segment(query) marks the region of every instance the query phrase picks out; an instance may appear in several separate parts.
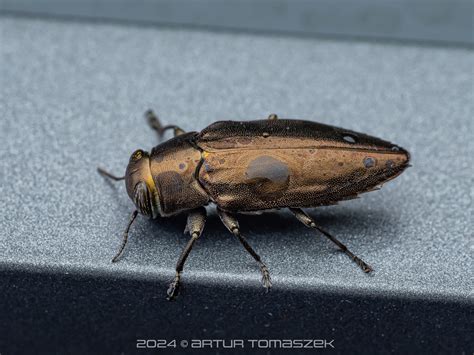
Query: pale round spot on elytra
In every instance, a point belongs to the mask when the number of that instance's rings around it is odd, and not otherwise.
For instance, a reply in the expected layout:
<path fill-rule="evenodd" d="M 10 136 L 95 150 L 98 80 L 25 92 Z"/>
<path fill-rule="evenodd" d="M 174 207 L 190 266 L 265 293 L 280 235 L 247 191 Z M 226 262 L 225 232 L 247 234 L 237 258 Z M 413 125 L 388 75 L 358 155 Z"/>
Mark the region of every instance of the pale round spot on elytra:
<path fill-rule="evenodd" d="M 374 158 L 370 157 L 365 157 L 363 161 L 365 167 L 367 168 L 371 168 L 375 166 L 376 162 L 376 160 Z"/>
<path fill-rule="evenodd" d="M 283 162 L 270 156 L 263 155 L 258 157 L 249 163 L 246 172 L 246 176 L 251 179 L 257 178 L 261 178 L 277 184 L 285 183 L 289 177 L 289 169 L 287 165 Z"/>
<path fill-rule="evenodd" d="M 396 152 L 400 151 L 400 148 L 396 146 L 393 146 L 391 149 L 391 150 Z"/>
<path fill-rule="evenodd" d="M 267 138 L 271 135 L 267 132 L 263 132 L 262 135 L 264 138 Z"/>
<path fill-rule="evenodd" d="M 357 137 L 356 136 L 352 134 L 347 134 L 347 133 L 343 135 L 343 137 L 344 141 L 345 141 L 352 144 L 356 143 L 357 139 Z"/>
<path fill-rule="evenodd" d="M 276 198 L 284 193 L 288 187 L 290 176 L 290 171 L 288 165 L 284 162 L 271 156 L 262 155 L 249 162 L 245 174 L 247 178 L 246 183 L 249 189 L 253 190 L 256 195 L 255 197 L 264 200 L 268 200 Z"/>

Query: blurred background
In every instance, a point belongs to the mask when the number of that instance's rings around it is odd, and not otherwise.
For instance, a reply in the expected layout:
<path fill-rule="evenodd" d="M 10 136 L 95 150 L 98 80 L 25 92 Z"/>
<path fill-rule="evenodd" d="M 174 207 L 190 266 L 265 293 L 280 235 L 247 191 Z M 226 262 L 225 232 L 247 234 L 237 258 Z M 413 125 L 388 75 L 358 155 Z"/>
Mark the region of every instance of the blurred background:
<path fill-rule="evenodd" d="M 116 20 L 146 24 L 152 24 L 249 31 L 263 31 L 284 34 L 341 36 L 364 38 L 410 40 L 464 44 L 473 44 L 472 11 L 472 0 L 342 0 L 338 1 L 324 0 L 273 0 L 230 0 L 226 1 L 212 0 L 87 0 L 83 1 L 73 0 L 1 0 L 1 11 L 20 14 L 58 16 L 65 18 L 79 17 L 99 20 Z"/>
<path fill-rule="evenodd" d="M 474 347 L 473 241 L 474 71 L 473 2 L 461 0 L 362 0 L 352 1 L 252 0 L 94 0 L 0 0 L 0 354 L 58 353 L 135 353 L 138 339 L 318 339 L 335 340 L 333 353 L 471 354 Z M 132 207 L 122 183 L 110 184 L 95 172 L 98 165 L 121 176 L 132 152 L 138 148 L 149 150 L 158 143 L 156 136 L 147 126 L 142 114 L 151 107 L 165 124 L 176 124 L 188 131 L 199 131 L 218 119 L 249 120 L 266 118 L 271 112 L 283 117 L 312 120 L 370 134 L 393 142 L 411 151 L 413 167 L 380 190 L 337 205 L 308 211 L 315 219 L 376 269 L 372 276 L 364 275 L 348 258 L 284 211 L 257 216 L 239 216 L 240 224 L 249 242 L 265 261 L 272 274 L 273 290 L 265 295 L 254 262 L 229 235 L 211 208 L 205 230 L 186 263 L 182 292 L 175 303 L 164 298 L 179 254 L 189 238 L 182 234 L 186 219 L 184 215 L 150 221 L 140 217 L 132 228 L 125 255 L 117 264 L 110 264 Z M 278 353 L 280 349 L 264 349 L 265 353 Z M 222 349 L 206 349 L 213 354 Z"/>

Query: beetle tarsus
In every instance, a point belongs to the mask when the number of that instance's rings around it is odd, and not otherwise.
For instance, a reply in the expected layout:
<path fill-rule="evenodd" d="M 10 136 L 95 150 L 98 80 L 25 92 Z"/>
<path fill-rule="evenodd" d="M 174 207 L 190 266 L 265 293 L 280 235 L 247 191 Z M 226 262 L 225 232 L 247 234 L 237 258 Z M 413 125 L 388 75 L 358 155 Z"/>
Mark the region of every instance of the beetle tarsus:
<path fill-rule="evenodd" d="M 162 138 L 164 132 L 163 127 L 157 115 L 150 109 L 145 112 L 145 117 L 150 127 L 151 128 L 157 132 L 159 136 L 159 138 Z"/>
<path fill-rule="evenodd" d="M 114 263 L 118 261 L 123 252 L 128 240 L 128 235 L 130 228 L 134 221 L 137 216 L 138 212 L 136 209 L 131 215 L 130 220 L 123 234 L 123 237 L 121 245 L 117 253 L 112 259 L 112 263 Z"/>
<path fill-rule="evenodd" d="M 361 259 L 353 254 L 349 251 L 347 251 L 346 254 L 348 253 L 352 254 L 351 256 L 354 261 L 362 270 L 363 272 L 368 273 L 372 272 L 373 270 L 373 268 Z"/>
<path fill-rule="evenodd" d="M 178 272 L 177 272 L 175 277 L 172 282 L 171 282 L 167 291 L 167 300 L 171 301 L 175 299 L 175 298 L 178 294 L 180 285 L 180 278 L 181 274 Z"/>
<path fill-rule="evenodd" d="M 125 178 L 125 176 L 119 177 L 116 176 L 99 167 L 98 166 L 97 170 L 99 174 L 103 176 L 111 179 L 117 181 L 124 180 Z"/>
<path fill-rule="evenodd" d="M 297 219 L 310 228 L 316 229 L 334 243 L 347 255 L 366 273 L 373 271 L 372 267 L 365 262 L 354 254 L 342 243 L 328 232 L 323 229 L 316 224 L 312 218 L 305 213 L 302 209 L 298 208 L 289 208 L 291 212 L 295 215 Z"/>
<path fill-rule="evenodd" d="M 260 261 L 259 264 L 262 275 L 262 277 L 261 281 L 266 290 L 266 292 L 268 292 L 272 286 L 271 278 L 270 275 L 269 271 L 267 267 L 264 263 Z"/>
<path fill-rule="evenodd" d="M 258 264 L 260 268 L 262 275 L 262 283 L 268 292 L 272 285 L 269 271 L 267 267 L 263 262 L 260 257 L 253 249 L 248 243 L 246 239 L 241 235 L 239 225 L 237 219 L 222 210 L 218 208 L 217 211 L 220 218 L 223 223 L 229 231 L 237 237 L 240 242 L 249 253 L 255 260 Z"/>

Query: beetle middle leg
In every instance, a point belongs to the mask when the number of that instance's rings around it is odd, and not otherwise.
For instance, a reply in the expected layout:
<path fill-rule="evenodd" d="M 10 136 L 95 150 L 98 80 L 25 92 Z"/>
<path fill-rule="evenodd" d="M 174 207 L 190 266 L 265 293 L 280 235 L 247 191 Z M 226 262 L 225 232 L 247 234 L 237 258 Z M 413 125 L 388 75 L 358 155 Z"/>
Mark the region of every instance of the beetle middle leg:
<path fill-rule="evenodd" d="M 149 111 L 146 111 L 145 116 L 150 127 L 157 132 L 159 139 L 161 140 L 166 130 L 172 129 L 174 133 L 174 136 L 178 136 L 185 133 L 185 131 L 179 127 L 175 125 L 171 125 L 163 126 L 160 121 L 156 114 L 151 110 L 147 110 Z"/>
<path fill-rule="evenodd" d="M 189 232 L 191 238 L 181 253 L 181 254 L 176 265 L 176 274 L 167 291 L 168 300 L 172 300 L 178 293 L 179 289 L 181 274 L 185 264 L 186 260 L 190 253 L 193 246 L 196 241 L 200 236 L 204 227 L 206 218 L 206 211 L 204 207 L 201 207 L 197 209 L 190 212 L 188 216 L 185 232 Z"/>
<path fill-rule="evenodd" d="M 266 265 L 262 261 L 260 257 L 253 249 L 248 243 L 246 239 L 241 235 L 238 221 L 232 216 L 218 208 L 217 211 L 219 216 L 221 220 L 228 230 L 238 238 L 240 242 L 244 247 L 252 256 L 255 259 L 259 266 L 262 274 L 262 283 L 268 292 L 272 285 L 269 271 Z"/>
<path fill-rule="evenodd" d="M 334 243 L 360 267 L 364 272 L 368 273 L 374 270 L 370 266 L 361 259 L 355 255 L 342 243 L 329 233 L 320 227 L 316 225 L 315 221 L 309 216 L 300 208 L 289 208 L 292 213 L 296 216 L 296 218 L 308 227 L 318 230 L 321 233 Z"/>

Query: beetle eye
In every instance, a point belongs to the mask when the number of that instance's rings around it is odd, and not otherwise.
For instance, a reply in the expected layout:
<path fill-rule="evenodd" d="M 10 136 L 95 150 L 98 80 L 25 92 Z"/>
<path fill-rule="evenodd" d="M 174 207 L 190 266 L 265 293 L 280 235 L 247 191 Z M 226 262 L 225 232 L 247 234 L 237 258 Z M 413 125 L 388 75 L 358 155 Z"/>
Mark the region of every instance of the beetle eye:
<path fill-rule="evenodd" d="M 355 142 L 356 144 L 357 138 L 354 134 L 344 133 L 343 138 L 346 142 L 354 144 Z"/>
<path fill-rule="evenodd" d="M 138 150 L 136 151 L 132 154 L 131 159 L 132 160 L 136 161 L 142 158 L 143 154 L 143 151 L 142 150 Z"/>

